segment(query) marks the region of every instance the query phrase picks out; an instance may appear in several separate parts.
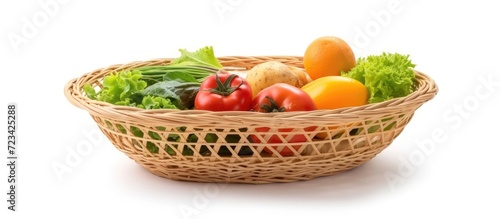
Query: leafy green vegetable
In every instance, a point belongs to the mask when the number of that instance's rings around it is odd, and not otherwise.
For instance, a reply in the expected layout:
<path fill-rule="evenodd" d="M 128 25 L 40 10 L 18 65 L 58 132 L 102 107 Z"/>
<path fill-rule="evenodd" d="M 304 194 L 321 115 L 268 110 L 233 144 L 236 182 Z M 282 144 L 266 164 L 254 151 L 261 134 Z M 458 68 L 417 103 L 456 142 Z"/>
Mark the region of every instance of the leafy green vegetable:
<path fill-rule="evenodd" d="M 151 95 L 167 99 L 170 99 L 175 106 L 180 109 L 191 109 L 194 105 L 194 100 L 198 91 L 200 87 L 200 83 L 196 82 L 180 82 L 176 80 L 170 81 L 164 81 L 156 83 L 152 85 L 141 91 L 141 94 L 145 96 Z"/>
<path fill-rule="evenodd" d="M 226 135 L 225 139 L 227 143 L 237 143 L 240 141 L 241 137 L 238 135 Z M 239 150 L 238 155 L 252 155 L 253 153 L 249 146 L 244 146 Z M 232 154 L 230 150 L 229 150 L 227 146 L 222 146 L 219 150 L 218 154 L 222 156 L 231 156 Z M 235 147 L 236 146 L 230 146 L 234 151 Z"/>
<path fill-rule="evenodd" d="M 152 153 L 155 154 L 159 152 L 159 148 L 152 142 L 148 141 L 146 144 L 146 148 Z"/>
<path fill-rule="evenodd" d="M 134 136 L 139 137 L 143 138 L 141 137 L 143 137 L 143 132 L 138 128 L 134 126 L 130 126 L 130 129 Z"/>
<path fill-rule="evenodd" d="M 105 77 L 102 82 L 103 88 L 98 92 L 89 84 L 85 84 L 83 88 L 85 92 L 90 99 L 96 99 L 96 100 L 110 103 L 120 105 L 130 102 L 130 97 L 132 93 L 142 90 L 148 85 L 145 81 L 140 80 L 141 76 L 140 72 L 136 70 L 124 70 L 119 72 L 113 73 Z"/>
<path fill-rule="evenodd" d="M 171 99 L 168 99 L 160 97 L 150 96 L 148 95 L 143 98 L 140 105 L 138 105 L 139 108 L 148 109 L 179 109 L 169 100 Z"/>
<path fill-rule="evenodd" d="M 178 71 L 172 71 L 170 72 L 166 72 L 163 77 L 163 81 L 171 81 L 188 82 L 198 82 L 198 80 L 193 76 L 184 72 Z"/>
<path fill-rule="evenodd" d="M 195 78 L 197 82 L 201 82 L 207 77 L 212 74 L 217 73 L 218 69 L 210 67 L 204 66 L 172 66 L 169 65 L 165 66 L 146 66 L 135 69 L 139 70 L 143 75 L 142 79 L 148 83 L 148 86 L 161 81 L 164 81 L 167 74 L 175 74 L 179 73 L 183 74 L 187 74 Z"/>
<path fill-rule="evenodd" d="M 375 103 L 385 101 L 394 98 L 405 96 L 413 92 L 414 88 L 415 75 L 413 71 L 414 64 L 409 59 L 409 55 L 403 55 L 396 53 L 384 53 L 380 55 L 374 55 L 358 59 L 357 65 L 353 69 L 346 73 L 343 72 L 341 75 L 355 79 L 363 83 L 368 90 L 370 96 L 369 103 Z"/>
<path fill-rule="evenodd" d="M 180 49 L 181 56 L 171 61 L 168 65 L 150 66 L 145 66 L 135 69 L 140 71 L 143 75 L 143 79 L 150 85 L 166 80 L 167 74 L 175 74 L 179 73 L 183 74 L 187 74 L 195 78 L 198 82 L 202 82 L 205 78 L 221 69 L 223 67 L 215 56 L 212 46 L 208 46 L 199 49 L 195 52 L 190 52 L 184 49 Z"/>
<path fill-rule="evenodd" d="M 190 52 L 185 49 L 179 49 L 180 53 L 181 51 L 181 56 L 170 63 L 170 66 L 184 66 L 188 65 L 193 66 L 206 66 L 215 68 L 219 69 L 223 67 L 215 56 L 214 53 L 212 46 L 209 46 L 201 48 L 195 52 Z"/>
<path fill-rule="evenodd" d="M 104 77 L 103 82 L 103 89 L 98 95 L 98 100 L 103 101 L 110 103 L 118 103 L 127 100 L 133 92 L 136 92 L 144 89 L 148 84 L 140 79 L 142 74 L 138 71 L 128 71 L 126 70 Z"/>
<path fill-rule="evenodd" d="M 139 70 L 124 70 L 109 75 L 103 78 L 103 87 L 100 91 L 96 92 L 94 88 L 89 84 L 84 84 L 83 90 L 90 99 L 106 102 L 117 105 L 132 106 L 147 109 L 176 109 L 177 107 L 168 99 L 160 97 L 148 95 L 137 95 L 146 88 L 147 84 L 144 80 L 140 80 L 142 76 Z"/>
<path fill-rule="evenodd" d="M 83 89 L 87 96 L 89 98 L 94 100 L 97 99 L 97 93 L 93 87 L 89 84 L 84 84 Z"/>

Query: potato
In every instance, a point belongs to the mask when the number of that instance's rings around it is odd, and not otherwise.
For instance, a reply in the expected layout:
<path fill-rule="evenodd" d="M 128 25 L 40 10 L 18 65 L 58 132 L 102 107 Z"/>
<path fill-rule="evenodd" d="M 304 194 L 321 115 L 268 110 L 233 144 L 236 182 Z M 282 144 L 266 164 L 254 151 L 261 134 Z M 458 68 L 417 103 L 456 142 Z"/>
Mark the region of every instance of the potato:
<path fill-rule="evenodd" d="M 254 97 L 259 92 L 264 89 L 274 84 L 279 83 L 284 83 L 289 84 L 296 87 L 301 87 L 303 83 L 297 74 L 290 68 L 286 65 L 280 62 L 276 61 L 270 61 L 264 63 L 258 64 L 248 71 L 246 78 L 247 82 L 250 84 Z"/>
<path fill-rule="evenodd" d="M 312 81 L 311 77 L 308 75 L 306 71 L 300 68 L 292 66 L 288 66 L 292 72 L 298 76 L 300 84 L 299 83 L 299 87 L 301 87 Z"/>

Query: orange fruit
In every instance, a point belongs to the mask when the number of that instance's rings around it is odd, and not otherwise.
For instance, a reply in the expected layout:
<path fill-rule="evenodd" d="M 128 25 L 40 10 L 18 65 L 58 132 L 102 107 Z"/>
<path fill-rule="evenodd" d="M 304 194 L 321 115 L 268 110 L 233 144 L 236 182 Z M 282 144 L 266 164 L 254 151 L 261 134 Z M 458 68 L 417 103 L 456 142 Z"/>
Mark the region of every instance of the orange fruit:
<path fill-rule="evenodd" d="M 356 60 L 353 52 L 350 46 L 343 40 L 337 37 L 331 36 L 323 36 L 312 41 L 308 46 L 305 52 L 303 61 L 305 70 L 313 80 L 326 76 L 339 76 L 342 71 L 347 72 L 356 66 Z"/>

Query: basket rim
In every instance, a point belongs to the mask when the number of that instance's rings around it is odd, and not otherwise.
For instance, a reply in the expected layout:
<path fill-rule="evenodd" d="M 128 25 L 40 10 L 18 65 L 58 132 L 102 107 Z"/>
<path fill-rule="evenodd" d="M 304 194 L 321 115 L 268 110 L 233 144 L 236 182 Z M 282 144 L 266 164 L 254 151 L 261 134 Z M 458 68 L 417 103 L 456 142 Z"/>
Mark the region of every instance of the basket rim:
<path fill-rule="evenodd" d="M 288 123 L 295 118 L 299 118 L 301 122 L 306 118 L 313 120 L 326 117 L 331 118 L 343 119 L 367 117 L 387 111 L 401 110 L 408 105 L 421 105 L 434 97 L 438 93 L 438 88 L 434 80 L 427 75 L 417 70 L 414 70 L 418 84 L 417 89 L 405 97 L 401 97 L 377 103 L 366 104 L 361 106 L 349 107 L 334 109 L 324 109 L 311 111 L 285 112 L 276 114 L 247 111 L 223 111 L 217 112 L 202 110 L 155 109 L 151 110 L 147 110 L 129 106 L 121 106 L 99 101 L 92 100 L 84 95 L 82 91 L 83 84 L 91 79 L 102 78 L 110 72 L 150 65 L 159 65 L 167 63 L 173 58 L 162 58 L 143 61 L 136 61 L 123 64 L 111 65 L 107 67 L 94 70 L 79 77 L 72 79 L 65 84 L 64 91 L 65 95 L 70 103 L 79 108 L 86 110 L 92 115 L 101 115 L 105 114 L 110 117 L 120 117 L 127 121 L 138 121 L 142 123 L 149 123 L 144 118 L 154 120 L 154 125 L 161 121 L 171 121 L 171 116 L 186 117 L 194 117 L 217 118 L 224 117 L 224 119 L 232 118 L 237 120 L 238 118 L 255 119 L 256 122 L 269 120 L 269 118 L 286 118 Z M 223 56 L 217 58 L 220 60 L 226 60 L 242 62 L 253 60 L 285 60 L 302 61 L 304 57 L 298 56 Z M 322 121 L 313 121 L 317 123 Z"/>

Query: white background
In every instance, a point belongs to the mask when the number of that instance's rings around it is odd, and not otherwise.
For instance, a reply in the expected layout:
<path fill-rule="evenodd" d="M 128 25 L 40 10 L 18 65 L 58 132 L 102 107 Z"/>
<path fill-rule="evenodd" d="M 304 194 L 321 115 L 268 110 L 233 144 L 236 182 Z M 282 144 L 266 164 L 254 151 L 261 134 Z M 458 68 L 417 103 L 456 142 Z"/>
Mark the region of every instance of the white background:
<path fill-rule="evenodd" d="M 4 1 L 0 4 L 1 84 L 2 132 L 6 143 L 7 103 L 18 103 L 18 194 L 17 212 L 11 213 L 4 204 L 0 212 L 1 218 L 22 218 L 39 216 L 57 218 L 87 218 L 104 214 L 142 218 L 266 218 L 270 217 L 305 218 L 359 218 L 374 217 L 397 218 L 458 217 L 473 218 L 499 218 L 498 204 L 500 195 L 498 175 L 500 146 L 498 137 L 500 82 L 498 12 L 495 1 L 415 1 L 405 0 L 355 1 L 261 1 L 239 0 L 129 1 L 61 1 L 48 12 L 40 5 L 50 0 L 32 1 Z M 213 45 L 217 56 L 236 55 L 302 55 L 309 42 L 323 35 L 339 36 L 352 45 L 357 57 L 386 51 L 409 54 L 417 69 L 431 76 L 441 88 L 437 96 L 418 110 L 409 125 L 391 146 L 365 165 L 340 175 L 287 184 L 253 185 L 222 185 L 171 181 L 152 175 L 113 147 L 101 133 L 86 112 L 71 105 L 62 94 L 66 82 L 87 72 L 113 64 L 164 57 L 177 57 L 179 47 L 194 50 L 205 45 Z M 92 150 L 59 179 L 52 166 L 56 163 L 66 165 L 66 157 L 80 145 L 91 142 Z M 7 167 L 2 165 L 1 196 L 4 203 L 7 198 Z M 422 141 L 436 144 L 426 155 L 417 144 Z M 390 172 L 401 181 L 388 181 L 384 176 Z M 37 32 L 22 33 L 27 25 L 33 25 Z M 213 5 L 218 3 L 228 10 L 218 12 Z M 488 90 L 481 81 L 496 81 Z M 183 215 L 182 208 L 191 210 L 192 216 Z M 24 39 L 17 44 L 12 42 L 13 36 Z M 441 138 L 431 138 L 435 132 L 443 134 Z M 2 155 L 7 153 L 6 144 L 2 144 Z M 3 155 L 0 162 L 7 163 Z"/>

